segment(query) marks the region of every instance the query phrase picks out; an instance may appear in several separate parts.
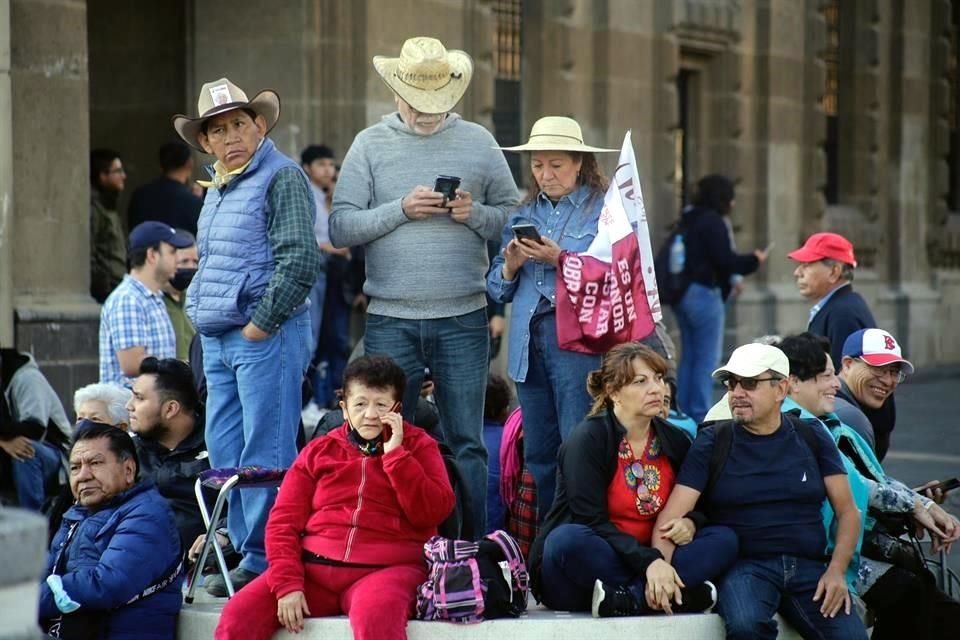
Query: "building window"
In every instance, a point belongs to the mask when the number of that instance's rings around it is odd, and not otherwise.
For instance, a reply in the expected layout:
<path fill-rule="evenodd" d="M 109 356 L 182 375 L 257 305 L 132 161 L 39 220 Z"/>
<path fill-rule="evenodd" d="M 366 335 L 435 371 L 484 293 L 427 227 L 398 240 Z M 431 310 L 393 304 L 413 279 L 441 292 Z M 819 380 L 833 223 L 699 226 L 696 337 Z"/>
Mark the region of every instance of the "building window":
<path fill-rule="evenodd" d="M 492 3 L 492 9 L 496 22 L 496 44 L 494 50 L 494 59 L 497 79 L 516 81 L 521 80 L 521 32 L 522 0 L 498 0 Z"/>
<path fill-rule="evenodd" d="M 523 4 L 522 0 L 495 0 L 491 6 L 495 23 L 496 35 L 493 53 L 495 78 L 495 100 L 493 116 L 494 135 L 502 146 L 514 146 L 522 143 L 521 79 L 522 73 L 522 16 Z M 521 185 L 521 154 L 507 153 L 505 155 L 516 182 Z"/>
<path fill-rule="evenodd" d="M 820 98 L 820 106 L 826 118 L 826 139 L 824 145 L 826 164 L 826 182 L 824 194 L 828 204 L 836 204 L 839 199 L 839 128 L 838 109 L 840 61 L 840 0 L 828 0 L 822 7 L 826 31 L 826 47 L 822 55 L 825 68 L 825 82 L 824 91 Z"/>
<path fill-rule="evenodd" d="M 947 208 L 953 212 L 960 212 L 960 0 L 952 0 L 951 5 L 951 24 L 949 42 L 949 49 L 946 72 L 949 85 L 949 99 L 947 115 L 949 134 L 949 146 L 948 155 L 949 181 L 947 197 Z"/>

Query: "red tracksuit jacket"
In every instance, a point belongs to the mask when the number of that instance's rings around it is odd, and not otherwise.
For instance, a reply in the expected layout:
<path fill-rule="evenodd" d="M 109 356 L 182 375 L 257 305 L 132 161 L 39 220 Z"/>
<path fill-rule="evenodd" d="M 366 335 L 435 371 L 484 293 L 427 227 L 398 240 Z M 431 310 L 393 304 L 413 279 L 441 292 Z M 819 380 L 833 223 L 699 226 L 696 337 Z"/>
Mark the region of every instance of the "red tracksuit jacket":
<path fill-rule="evenodd" d="M 347 424 L 309 443 L 299 455 L 285 476 L 266 526 L 266 546 L 268 565 L 268 583 L 276 598 L 304 588 L 304 571 L 301 555 L 303 549 L 334 560 L 365 565 L 417 564 L 423 562 L 423 544 L 437 532 L 437 527 L 453 510 L 455 498 L 437 443 L 420 428 L 405 422 L 403 444 L 388 454 L 367 457 L 347 439 Z"/>

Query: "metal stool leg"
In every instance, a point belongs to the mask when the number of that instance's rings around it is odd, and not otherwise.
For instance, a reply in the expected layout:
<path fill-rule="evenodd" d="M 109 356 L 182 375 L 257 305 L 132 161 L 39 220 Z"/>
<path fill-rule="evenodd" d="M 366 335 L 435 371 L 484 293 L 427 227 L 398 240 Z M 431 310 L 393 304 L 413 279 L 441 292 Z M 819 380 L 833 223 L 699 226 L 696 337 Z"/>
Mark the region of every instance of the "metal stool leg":
<path fill-rule="evenodd" d="M 201 489 L 199 479 L 195 488 L 198 496 L 198 501 L 201 505 L 201 513 L 207 526 L 207 530 L 202 550 L 193 573 L 194 577 L 184 601 L 188 604 L 193 604 L 194 595 L 200 572 L 205 564 L 207 556 L 211 546 L 214 548 L 220 570 L 225 581 L 229 598 L 235 594 L 233 587 L 222 551 L 216 541 L 215 527 L 225 505 L 228 493 L 236 485 L 240 478 L 235 475 L 228 479 L 221 488 L 214 506 L 213 512 L 208 514 L 201 496 Z"/>
<path fill-rule="evenodd" d="M 198 482 L 195 491 L 203 520 L 208 529 L 210 529 L 212 521 L 214 533 L 216 524 L 219 520 L 219 515 L 215 518 L 211 518 L 207 511 L 205 499 L 202 492 L 202 485 Z M 222 549 L 219 544 L 214 543 L 213 547 L 220 572 L 228 586 L 228 592 L 232 597 L 232 584 L 229 579 L 229 572 Z M 231 489 L 236 483 L 230 485 Z M 212 539 L 216 540 L 215 534 Z"/>

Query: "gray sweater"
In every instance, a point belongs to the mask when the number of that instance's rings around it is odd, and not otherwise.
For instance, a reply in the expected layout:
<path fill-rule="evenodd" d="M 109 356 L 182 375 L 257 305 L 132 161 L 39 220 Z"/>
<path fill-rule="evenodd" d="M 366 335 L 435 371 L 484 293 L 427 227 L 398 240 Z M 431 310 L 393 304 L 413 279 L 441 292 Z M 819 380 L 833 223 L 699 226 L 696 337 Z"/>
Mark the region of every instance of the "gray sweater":
<path fill-rule="evenodd" d="M 366 269 L 365 294 L 370 298 L 369 313 L 407 319 L 443 318 L 465 314 L 485 306 L 485 274 L 488 267 L 486 240 L 499 238 L 509 211 L 518 203 L 518 192 L 502 152 L 493 148 L 497 143 L 486 129 L 451 112 L 439 130 L 430 136 L 416 135 L 394 112 L 358 134 L 344 160 L 335 190 L 330 221 L 330 239 L 336 247 L 365 245 Z M 474 203 L 471 217 L 463 225 L 444 215 L 412 221 L 402 211 L 401 200 L 418 185 L 432 187 L 439 174 L 461 177 L 461 189 L 470 193 Z"/>

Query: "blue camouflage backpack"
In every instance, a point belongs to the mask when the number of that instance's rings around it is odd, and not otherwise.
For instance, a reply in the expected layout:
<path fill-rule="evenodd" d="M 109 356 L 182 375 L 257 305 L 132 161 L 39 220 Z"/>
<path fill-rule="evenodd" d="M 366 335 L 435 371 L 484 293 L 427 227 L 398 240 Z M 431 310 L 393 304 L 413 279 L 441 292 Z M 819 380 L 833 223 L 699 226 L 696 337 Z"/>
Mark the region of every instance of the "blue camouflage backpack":
<path fill-rule="evenodd" d="M 479 541 L 466 541 L 434 536 L 423 546 L 428 568 L 428 578 L 417 591 L 417 618 L 424 620 L 440 620 L 459 623 L 473 623 L 488 619 L 503 617 L 517 617 L 526 610 L 529 585 L 529 577 L 523 556 L 515 540 L 503 530 L 497 530 Z"/>

